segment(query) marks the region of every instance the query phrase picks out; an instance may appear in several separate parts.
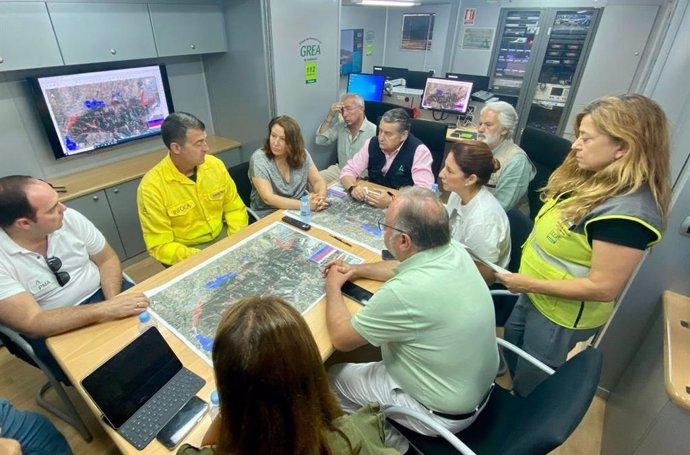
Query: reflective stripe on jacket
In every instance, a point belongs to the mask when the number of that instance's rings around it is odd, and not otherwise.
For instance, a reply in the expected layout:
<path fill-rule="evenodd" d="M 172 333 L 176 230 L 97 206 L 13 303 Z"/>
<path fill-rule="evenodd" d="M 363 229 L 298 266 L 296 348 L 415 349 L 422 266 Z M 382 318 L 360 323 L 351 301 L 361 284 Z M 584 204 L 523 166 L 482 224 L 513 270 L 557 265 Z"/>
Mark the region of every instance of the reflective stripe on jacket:
<path fill-rule="evenodd" d="M 648 189 L 644 188 L 630 194 L 610 198 L 588 213 L 576 224 L 569 227 L 565 226 L 561 219 L 560 205 L 569 199 L 552 199 L 546 202 L 535 219 L 534 228 L 524 246 L 519 272 L 539 279 L 554 280 L 588 277 L 591 268 L 592 250 L 588 237 L 587 227 L 590 222 L 605 219 L 625 219 L 638 222 L 654 232 L 656 239 L 648 244 L 648 247 L 658 242 L 661 238 L 661 219 L 652 196 Z M 613 310 L 614 302 L 586 301 L 573 300 L 533 293 L 528 293 L 529 297 L 537 309 L 546 317 L 553 322 L 564 327 L 578 329 L 587 329 L 599 327 L 606 323 Z"/>

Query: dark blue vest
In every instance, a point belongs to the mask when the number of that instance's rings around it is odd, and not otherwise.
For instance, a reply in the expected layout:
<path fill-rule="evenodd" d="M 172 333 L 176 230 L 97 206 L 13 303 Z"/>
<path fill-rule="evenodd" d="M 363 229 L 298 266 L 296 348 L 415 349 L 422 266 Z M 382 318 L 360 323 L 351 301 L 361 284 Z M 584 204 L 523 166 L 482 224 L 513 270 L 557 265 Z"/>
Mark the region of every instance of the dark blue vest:
<path fill-rule="evenodd" d="M 369 154 L 368 169 L 369 181 L 391 188 L 398 189 L 405 186 L 413 186 L 414 182 L 412 176 L 412 167 L 416 149 L 422 142 L 410 133 L 384 176 L 381 170 L 385 163 L 386 158 L 379 145 L 378 139 L 375 135 L 370 141 L 368 150 Z"/>

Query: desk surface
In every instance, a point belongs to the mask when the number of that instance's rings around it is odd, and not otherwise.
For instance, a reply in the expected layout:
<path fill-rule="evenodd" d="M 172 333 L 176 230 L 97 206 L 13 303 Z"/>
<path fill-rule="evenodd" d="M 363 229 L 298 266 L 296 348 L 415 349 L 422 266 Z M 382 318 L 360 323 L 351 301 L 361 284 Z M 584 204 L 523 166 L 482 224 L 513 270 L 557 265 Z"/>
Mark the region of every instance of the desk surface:
<path fill-rule="evenodd" d="M 137 330 L 138 322 L 136 317 L 99 324 L 47 339 L 48 346 L 77 390 L 95 414 L 101 414 L 80 385 L 80 380 L 134 339 L 138 334 Z M 163 271 L 125 292 L 145 291 L 159 286 L 186 271 L 198 265 L 210 257 L 245 239 L 261 229 L 280 219 L 284 212 L 279 211 L 251 225 L 228 238 L 222 240 L 180 263 Z M 185 366 L 206 380 L 206 384 L 198 396 L 207 401 L 211 391 L 215 388 L 212 368 L 177 337 L 162 326 L 160 331 Z M 325 322 L 325 297 L 304 315 L 324 360 L 334 351 Z M 143 451 L 138 451 L 107 425 L 103 424 L 106 431 L 114 441 L 123 454 L 167 454 L 171 453 L 156 440 L 152 441 Z M 355 245 L 351 247 L 338 245 L 343 249 L 361 257 L 367 262 L 375 262 L 381 260 L 379 256 L 366 248 Z M 199 444 L 211 421 L 207 416 L 192 431 L 185 441 L 195 445 Z M 314 227 L 307 234 L 331 243 L 332 239 L 326 232 Z M 358 284 L 373 292 L 382 284 L 371 280 L 359 280 Z M 360 305 L 346 298 L 347 304 L 352 314 L 360 309 Z"/>
<path fill-rule="evenodd" d="M 60 178 L 50 179 L 50 183 L 56 186 L 65 186 L 66 193 L 59 193 L 61 203 L 78 197 L 141 177 L 167 155 L 167 149 L 162 148 L 157 150 L 103 166 L 79 172 Z M 208 136 L 209 154 L 215 154 L 241 147 L 240 143 L 235 140 L 217 136 Z"/>

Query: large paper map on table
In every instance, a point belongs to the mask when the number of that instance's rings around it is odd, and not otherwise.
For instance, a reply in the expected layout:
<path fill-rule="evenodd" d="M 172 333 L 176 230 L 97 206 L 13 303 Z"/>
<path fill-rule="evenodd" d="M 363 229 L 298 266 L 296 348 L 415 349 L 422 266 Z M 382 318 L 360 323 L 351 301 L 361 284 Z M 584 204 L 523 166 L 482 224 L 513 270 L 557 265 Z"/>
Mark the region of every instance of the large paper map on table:
<path fill-rule="evenodd" d="M 326 210 L 311 213 L 311 224 L 342 238 L 365 247 L 377 253 L 385 248 L 382 231 L 378 228 L 378 221 L 383 220 L 385 213 L 385 209 L 380 209 L 352 199 L 345 191 L 340 183 L 328 187 L 328 201 L 330 205 Z M 290 210 L 285 212 L 294 218 L 300 219 L 299 211 Z"/>
<path fill-rule="evenodd" d="M 216 328 L 225 309 L 240 298 L 252 295 L 277 295 L 285 299 L 303 314 L 325 295 L 325 281 L 322 275 L 322 268 L 329 260 L 341 256 L 347 263 L 362 263 L 361 258 L 342 251 L 333 246 L 282 223 L 273 223 L 159 288 L 146 292 L 151 301 L 151 307 L 160 322 L 175 333 L 209 363 Z"/>

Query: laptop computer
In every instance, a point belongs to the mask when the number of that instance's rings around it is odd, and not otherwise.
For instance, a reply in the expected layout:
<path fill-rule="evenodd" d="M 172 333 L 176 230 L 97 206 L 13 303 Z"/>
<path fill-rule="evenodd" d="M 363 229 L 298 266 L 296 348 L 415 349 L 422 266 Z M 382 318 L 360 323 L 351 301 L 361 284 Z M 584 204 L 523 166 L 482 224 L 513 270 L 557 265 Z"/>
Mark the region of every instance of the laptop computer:
<path fill-rule="evenodd" d="M 151 327 L 81 381 L 82 386 L 102 413 L 104 418 L 121 436 L 138 449 L 146 447 L 157 434 L 205 384 L 205 380 L 184 367 L 156 327 Z"/>

